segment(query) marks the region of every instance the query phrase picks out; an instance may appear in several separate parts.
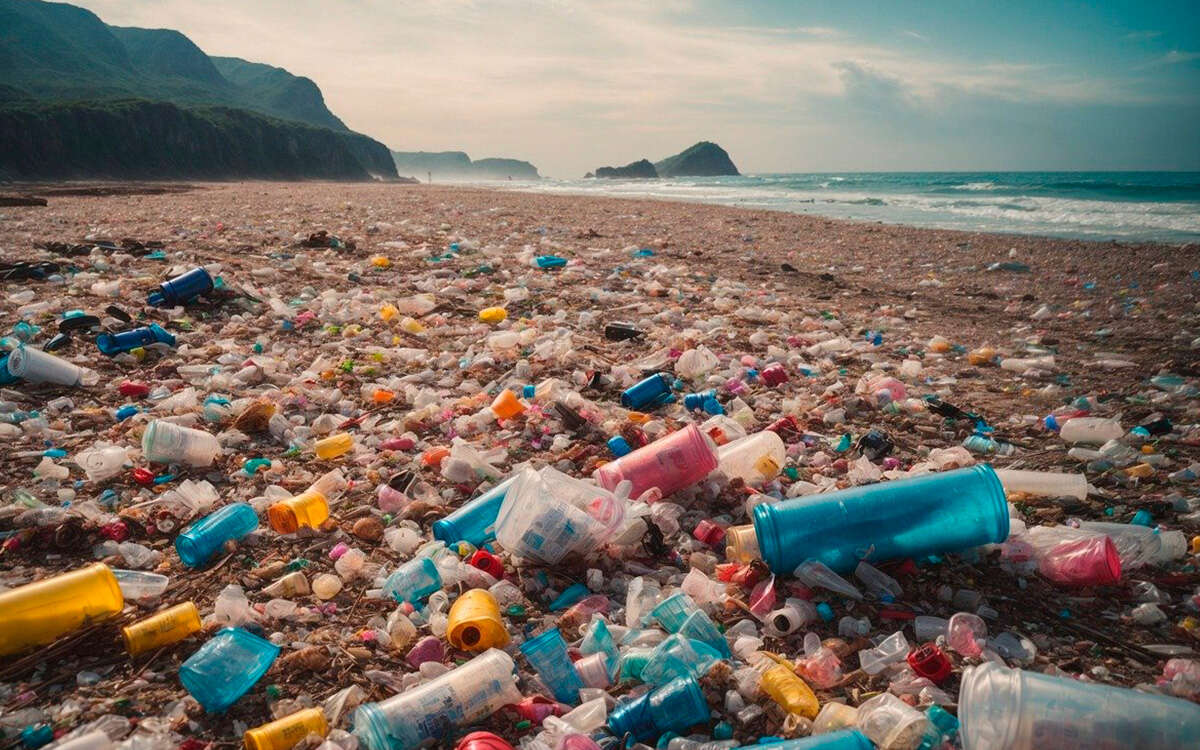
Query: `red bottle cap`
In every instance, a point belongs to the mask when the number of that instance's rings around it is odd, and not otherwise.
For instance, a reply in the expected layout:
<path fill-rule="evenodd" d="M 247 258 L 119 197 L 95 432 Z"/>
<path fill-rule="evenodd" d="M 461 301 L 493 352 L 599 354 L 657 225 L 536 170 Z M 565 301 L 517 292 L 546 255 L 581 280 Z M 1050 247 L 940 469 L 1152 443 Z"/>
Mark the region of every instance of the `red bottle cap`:
<path fill-rule="evenodd" d="M 503 578 L 504 574 L 504 567 L 500 558 L 486 550 L 480 549 L 475 552 L 469 560 L 469 564 L 488 573 L 498 579 Z"/>
<path fill-rule="evenodd" d="M 484 731 L 480 731 L 471 733 L 462 738 L 457 745 L 455 750 L 513 750 L 512 746 L 502 738 L 492 733 Z"/>
<path fill-rule="evenodd" d="M 951 675 L 952 667 L 947 657 L 934 643 L 927 643 L 912 650 L 907 657 L 907 661 L 910 666 L 919 676 L 927 678 L 936 684 L 941 683 Z"/>

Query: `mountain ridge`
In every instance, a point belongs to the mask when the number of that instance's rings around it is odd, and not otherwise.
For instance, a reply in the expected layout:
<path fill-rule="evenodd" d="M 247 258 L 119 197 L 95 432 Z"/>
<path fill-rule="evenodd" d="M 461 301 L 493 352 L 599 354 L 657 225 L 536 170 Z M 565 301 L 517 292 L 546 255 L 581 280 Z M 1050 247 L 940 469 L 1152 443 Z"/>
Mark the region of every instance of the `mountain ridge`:
<path fill-rule="evenodd" d="M 531 162 L 509 158 L 494 157 L 472 160 L 466 152 L 458 151 L 428 152 L 422 151 L 404 152 L 392 150 L 391 154 L 398 173 L 419 177 L 430 173 L 434 179 L 541 179 L 537 169 Z"/>

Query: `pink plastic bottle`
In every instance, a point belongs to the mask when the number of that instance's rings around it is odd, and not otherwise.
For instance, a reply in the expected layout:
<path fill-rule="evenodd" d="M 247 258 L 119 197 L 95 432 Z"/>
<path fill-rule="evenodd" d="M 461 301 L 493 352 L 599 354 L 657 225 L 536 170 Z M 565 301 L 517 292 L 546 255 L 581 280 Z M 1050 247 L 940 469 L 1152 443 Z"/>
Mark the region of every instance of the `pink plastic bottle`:
<path fill-rule="evenodd" d="M 1070 586 L 1111 585 L 1121 580 L 1121 565 L 1118 552 L 1112 540 L 1107 535 L 1065 541 L 1049 550 L 1038 562 L 1039 572 L 1055 583 Z"/>
<path fill-rule="evenodd" d="M 634 485 L 629 496 L 635 498 L 655 486 L 666 496 L 702 480 L 717 467 L 717 456 L 711 440 L 705 436 L 694 423 L 676 431 L 597 469 L 593 476 L 600 485 L 611 492 L 623 480 L 629 480 Z"/>

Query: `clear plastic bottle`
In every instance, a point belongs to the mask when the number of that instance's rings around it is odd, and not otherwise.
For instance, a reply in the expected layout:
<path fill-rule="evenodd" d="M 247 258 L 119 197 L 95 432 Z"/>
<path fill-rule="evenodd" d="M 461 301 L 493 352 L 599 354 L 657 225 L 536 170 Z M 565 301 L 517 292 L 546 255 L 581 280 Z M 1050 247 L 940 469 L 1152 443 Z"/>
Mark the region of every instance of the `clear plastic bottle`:
<path fill-rule="evenodd" d="M 353 721 L 354 735 L 370 750 L 414 750 L 429 740 L 445 740 L 453 729 L 474 723 L 490 715 L 505 705 L 519 702 L 522 696 L 516 685 L 513 660 L 507 654 L 496 649 L 491 649 L 443 675 L 377 703 L 365 704 L 356 711 Z"/>
<path fill-rule="evenodd" d="M 207 432 L 182 426 L 162 420 L 154 420 L 147 425 L 142 438 L 142 449 L 145 459 L 152 462 L 167 464 L 176 463 L 196 467 L 205 467 L 211 465 L 221 450 L 219 442 L 215 436 Z"/>
<path fill-rule="evenodd" d="M 730 479 L 740 478 L 748 484 L 760 484 L 774 478 L 783 468 L 786 458 L 786 448 L 781 437 L 773 431 L 765 430 L 721 446 L 718 450 L 718 461 L 717 470 Z"/>

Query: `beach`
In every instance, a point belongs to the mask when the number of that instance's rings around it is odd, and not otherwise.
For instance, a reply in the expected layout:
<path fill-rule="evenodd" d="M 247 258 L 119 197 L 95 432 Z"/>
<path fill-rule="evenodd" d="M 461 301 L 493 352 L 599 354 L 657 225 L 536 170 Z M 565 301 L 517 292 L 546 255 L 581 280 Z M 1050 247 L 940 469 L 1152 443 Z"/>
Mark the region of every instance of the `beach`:
<path fill-rule="evenodd" d="M 58 354 L 96 370 L 100 384 L 86 389 L 47 385 L 4 392 L 20 411 L 43 410 L 52 436 L 29 430 L 5 436 L 4 498 L 23 487 L 48 500 L 68 488 L 76 505 L 112 487 L 129 507 L 172 486 L 140 488 L 123 475 L 107 483 L 49 484 L 31 474 L 48 444 L 73 454 L 101 440 L 136 446 L 148 413 L 115 422 L 121 381 L 137 380 L 176 391 L 189 385 L 177 366 L 218 362 L 240 374 L 261 355 L 273 360 L 257 372 L 200 385 L 199 400 L 287 392 L 286 407 L 310 420 L 320 410 L 355 419 L 368 390 L 383 383 L 402 395 L 385 411 L 421 438 L 417 448 L 383 455 L 368 449 L 340 463 L 354 483 L 326 532 L 261 537 L 209 570 L 184 570 L 171 549 L 172 533 L 135 532 L 132 539 L 165 555 L 155 568 L 173 577 L 168 603 L 191 597 L 207 613 L 225 583 L 240 583 L 255 604 L 266 604 L 255 569 L 306 558 L 308 574 L 333 569 L 327 553 L 335 538 L 360 546 L 372 564 L 392 565 L 400 558 L 385 544 L 358 536 L 356 521 L 375 516 L 374 489 L 390 472 L 408 467 L 439 490 L 470 492 L 419 462 L 422 446 L 448 445 L 455 430 L 431 415 L 411 419 L 400 378 L 438 393 L 454 416 L 471 415 L 492 400 L 479 392 L 531 359 L 530 383 L 557 376 L 600 407 L 580 406 L 601 432 L 625 425 L 618 385 L 602 379 L 663 349 L 677 354 L 704 344 L 728 364 L 744 356 L 763 364 L 773 346 L 791 369 L 791 380 L 775 390 L 754 382 L 743 396 L 761 429 L 786 412 L 829 441 L 879 428 L 892 435 L 902 469 L 963 441 L 971 429 L 920 411 L 889 410 L 854 389 L 861 377 L 894 373 L 904 360 L 919 360 L 923 374 L 905 378 L 910 398 L 934 397 L 982 417 L 1016 453 L 989 458 L 997 467 L 1079 472 L 1084 469 L 1042 419 L 1086 396 L 1095 415 L 1117 417 L 1126 429 L 1165 415 L 1174 428 L 1146 451 L 1165 457 L 1145 475 L 1114 469 L 1087 475 L 1096 492 L 1074 503 L 1029 496 L 1015 500 L 1025 524 L 1060 523 L 1072 517 L 1127 523 L 1138 509 L 1190 539 L 1200 531 L 1179 495 L 1195 491 L 1167 477 L 1200 459 L 1196 401 L 1181 391 L 1156 390 L 1147 380 L 1167 371 L 1192 384 L 1200 374 L 1200 247 L 949 231 L 694 203 L 522 192 L 493 187 L 343 183 L 195 183 L 184 191 L 62 196 L 31 185 L 5 191 L 47 195 L 46 207 L 0 208 L 0 259 L 51 262 L 121 284 L 116 296 L 87 282 L 5 281 L 0 307 L 11 327 L 20 317 L 14 295 L 31 288 L 49 306 L 29 317 L 44 344 L 67 309 L 97 314 L 116 303 L 140 321 L 167 324 L 179 339 L 175 351 L 106 359 L 82 336 Z M 1064 589 L 1001 571 L 994 550 L 906 575 L 895 621 L 872 600 L 837 612 L 870 618 L 876 634 L 902 628 L 911 613 L 952 614 L 941 589 L 978 591 L 995 614 L 991 632 L 1018 631 L 1038 645 L 1037 663 L 1123 687 L 1156 681 L 1170 646 L 1187 653 L 1197 636 L 1180 626 L 1200 577 L 1187 557 L 1164 569 L 1130 571 L 1128 580 L 1150 581 L 1172 597 L 1164 624 L 1133 623 L 1129 587 Z M 180 732 L 231 747 L 244 723 L 264 720 L 266 703 L 282 699 L 291 708 L 320 701 L 353 683 L 376 701 L 398 689 L 404 653 L 371 639 L 395 604 L 366 596 L 370 584 L 360 578 L 307 619 L 260 623 L 290 653 L 317 646 L 316 668 L 284 660 L 228 714 L 214 716 L 180 703 L 172 715 Z M 79 699 L 86 719 L 108 712 L 155 716 L 184 695 L 174 671 L 194 646 L 122 660 L 114 631 L 99 625 L 87 641 L 64 642 L 52 661 L 27 657 L 0 669 L 6 705 L 46 709 Z M 285 465 L 269 479 L 297 493 L 331 464 L 260 437 L 230 446 L 211 469 L 186 472 L 192 479 L 211 478 L 223 500 L 260 495 L 269 480 L 238 474 L 247 457 L 260 455 Z M 584 477 L 605 453 L 595 436 L 549 447 L 560 428 L 546 419 L 544 430 L 495 425 L 469 439 L 509 449 L 510 461 L 564 462 Z M 53 549 L 32 541 L 8 546 L 0 558 L 0 579 L 10 586 L 91 562 L 98 537 L 87 529 L 81 541 Z M 175 268 L 217 263 L 226 287 L 221 299 L 174 312 L 144 308 L 144 295 Z M 571 344 L 480 359 L 492 332 L 476 316 L 519 286 L 530 296 L 511 295 L 504 330 L 569 331 Z M 818 695 L 854 702 L 887 684 L 854 672 L 865 638 L 841 643 L 848 680 Z M 381 302 L 432 293 L 439 307 L 403 333 L 378 319 Z M 289 380 L 320 355 L 346 365 L 311 387 L 341 389 L 317 410 Z M 969 361 L 967 352 L 987 346 L 1004 359 L 1053 356 L 1052 364 L 1024 373 Z M 797 460 L 798 477 L 843 479 L 855 457 L 824 448 L 834 460 L 827 468 Z M 613 342 L 601 330 L 616 320 L 654 331 L 649 340 Z M 88 250 L 95 242 L 128 240 L 165 251 L 163 261 L 132 250 Z M 775 713 L 733 729 L 745 741 L 780 730 Z M 588 564 L 549 569 L 555 591 L 585 578 Z M 274 296 L 313 319 L 283 322 L 261 302 Z M 688 572 L 687 552 L 646 559 L 670 575 Z M 745 524 L 746 512 L 725 498 L 702 513 Z M 510 620 L 514 633 L 545 618 L 544 602 L 531 600 L 529 611 Z M 499 713 L 486 726 L 514 742 L 525 731 Z M 423 531 L 446 510 L 434 504 L 410 512 Z M 824 354 L 812 349 L 829 335 L 848 338 L 851 348 Z M 564 257 L 563 269 L 533 269 L 529 256 Z M 709 675 L 710 706 L 719 706 L 726 684 Z M 802 651 L 794 638 L 770 643 L 790 658 Z M 386 349 L 424 349 L 424 356 L 395 360 Z M 593 562 L 612 582 L 620 561 Z M 824 637 L 837 638 L 837 621 L 812 626 Z M 731 604 L 718 619 L 729 625 L 744 613 Z M 844 423 L 824 418 L 834 405 L 845 409 Z M 73 403 L 47 411 L 47 402 L 65 395 Z M 532 569 L 513 576 L 532 589 Z M 307 241 L 322 230 L 338 242 Z M 711 387 L 700 377 L 687 388 Z"/>

